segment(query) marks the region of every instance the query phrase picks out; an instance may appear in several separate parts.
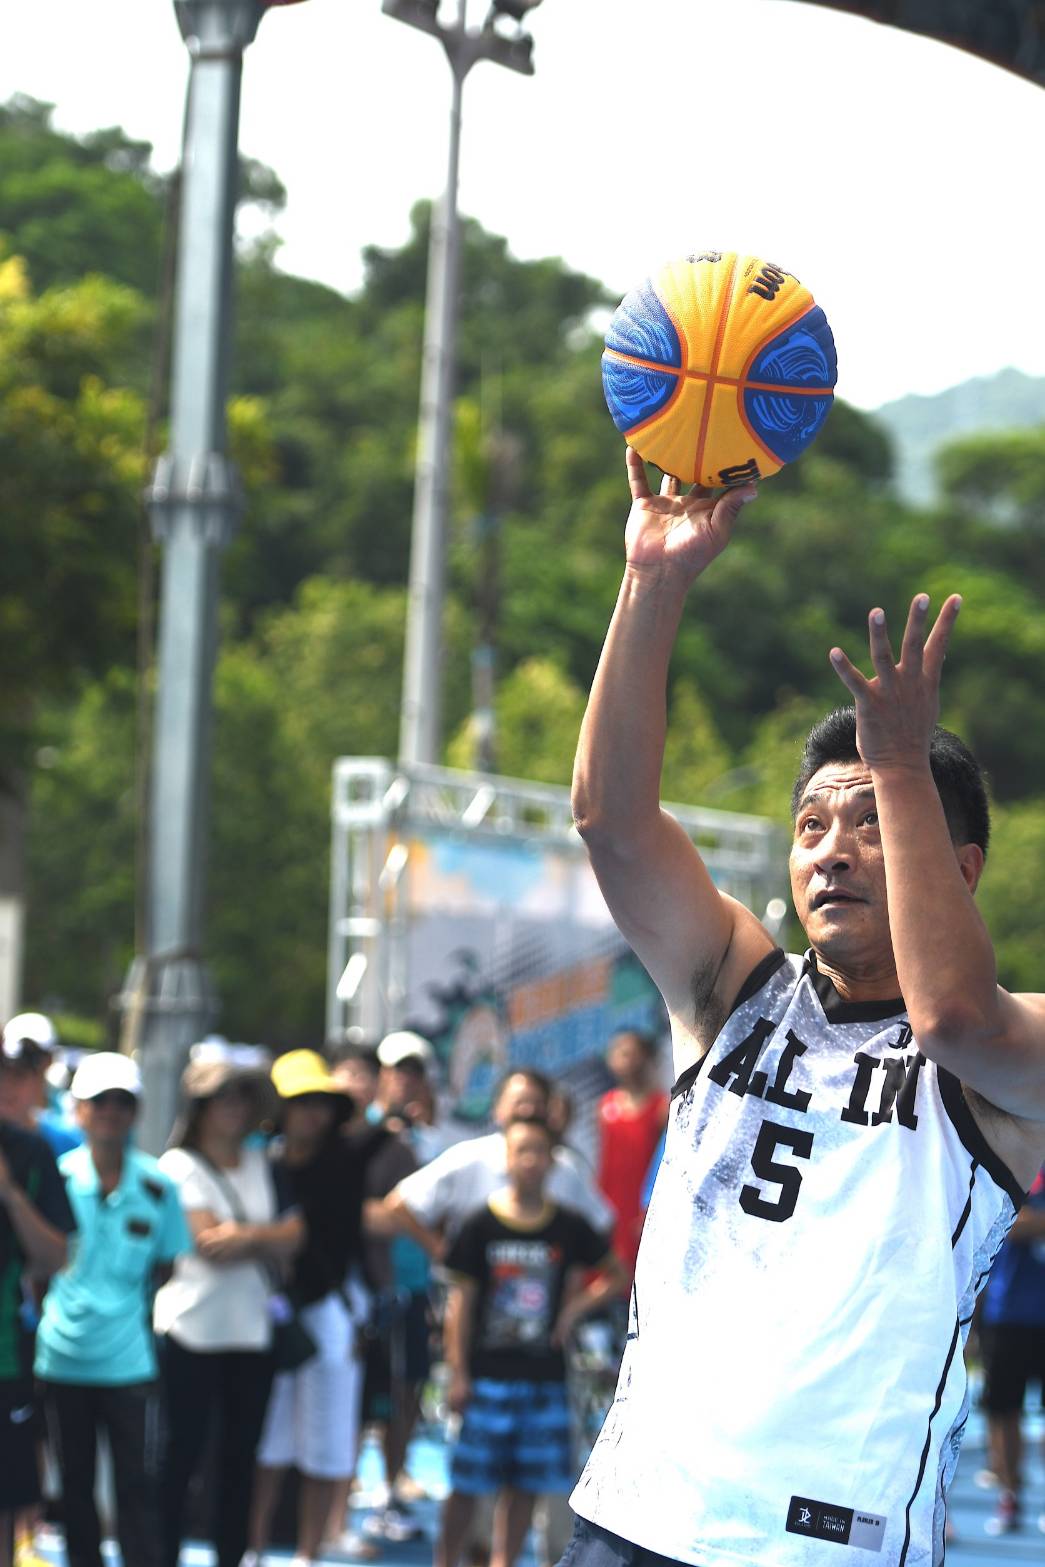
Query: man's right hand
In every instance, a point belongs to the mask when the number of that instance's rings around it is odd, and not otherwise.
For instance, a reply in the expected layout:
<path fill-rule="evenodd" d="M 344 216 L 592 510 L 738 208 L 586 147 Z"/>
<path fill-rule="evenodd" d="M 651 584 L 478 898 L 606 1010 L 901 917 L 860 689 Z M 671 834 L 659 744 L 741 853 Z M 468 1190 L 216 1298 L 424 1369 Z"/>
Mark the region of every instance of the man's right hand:
<path fill-rule="evenodd" d="M 685 590 L 728 545 L 734 523 L 744 504 L 757 497 L 757 490 L 751 484 L 730 490 L 716 498 L 707 489 L 694 485 L 686 495 L 680 495 L 678 480 L 665 475 L 659 496 L 651 494 L 644 462 L 634 448 L 627 447 L 626 458 L 632 505 L 626 529 L 626 551 L 629 567 L 663 582 L 674 581 Z"/>
<path fill-rule="evenodd" d="M 448 1401 L 450 1409 L 455 1413 L 461 1414 L 472 1396 L 472 1385 L 470 1377 L 465 1373 L 455 1372 L 451 1375 L 448 1391 Z"/>

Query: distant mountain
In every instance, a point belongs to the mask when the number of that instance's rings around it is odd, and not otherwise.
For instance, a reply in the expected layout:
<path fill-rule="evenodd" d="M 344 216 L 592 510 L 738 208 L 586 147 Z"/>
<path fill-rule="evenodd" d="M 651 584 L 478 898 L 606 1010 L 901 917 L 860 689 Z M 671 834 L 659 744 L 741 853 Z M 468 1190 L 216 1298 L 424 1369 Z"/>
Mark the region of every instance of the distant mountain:
<path fill-rule="evenodd" d="M 909 395 L 881 406 L 870 415 L 887 429 L 896 447 L 896 485 L 907 501 L 924 504 L 933 501 L 936 491 L 932 462 L 934 451 L 950 440 L 980 431 L 1021 428 L 1045 423 L 1045 377 L 1031 377 L 1011 367 L 991 376 L 973 378 L 934 396 Z"/>

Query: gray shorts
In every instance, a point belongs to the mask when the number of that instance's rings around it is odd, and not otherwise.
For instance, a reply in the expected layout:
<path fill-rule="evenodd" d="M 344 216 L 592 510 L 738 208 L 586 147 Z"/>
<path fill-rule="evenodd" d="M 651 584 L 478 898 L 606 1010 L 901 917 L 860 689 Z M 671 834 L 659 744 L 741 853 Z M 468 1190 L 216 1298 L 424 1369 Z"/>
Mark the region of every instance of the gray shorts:
<path fill-rule="evenodd" d="M 572 1537 L 559 1563 L 559 1567 L 688 1567 L 669 1558 L 617 1536 L 598 1525 L 576 1516 Z"/>

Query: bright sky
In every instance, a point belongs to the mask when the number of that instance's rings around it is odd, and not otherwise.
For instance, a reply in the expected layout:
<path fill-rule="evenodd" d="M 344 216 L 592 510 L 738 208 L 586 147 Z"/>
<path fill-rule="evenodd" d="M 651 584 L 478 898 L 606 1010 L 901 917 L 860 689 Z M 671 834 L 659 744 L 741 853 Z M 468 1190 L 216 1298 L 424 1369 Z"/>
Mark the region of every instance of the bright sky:
<path fill-rule="evenodd" d="M 1045 375 L 1045 209 L 1040 199 L 1040 167 L 1045 148 L 1045 91 L 991 65 L 931 41 L 791 0 L 546 0 L 529 20 L 537 43 L 534 79 L 481 63 L 466 81 L 460 204 L 524 258 L 556 254 L 623 295 L 663 261 L 705 248 L 749 250 L 793 270 L 811 289 L 832 323 L 839 352 L 840 394 L 866 408 L 909 392 L 927 393 L 1009 366 Z M 288 187 L 289 203 L 279 222 L 282 267 L 350 292 L 359 287 L 362 246 L 401 244 L 413 200 L 440 192 L 445 175 L 450 74 L 437 41 L 381 14 L 380 0 L 310 0 L 268 14 L 245 58 L 241 150 L 273 166 Z M 154 146 L 158 167 L 176 162 L 188 63 L 170 0 L 31 0 L 11 19 L 0 64 L 0 101 L 18 90 L 57 104 L 57 125 L 75 133 L 117 123 Z M 481 23 L 487 0 L 470 0 L 469 21 Z"/>

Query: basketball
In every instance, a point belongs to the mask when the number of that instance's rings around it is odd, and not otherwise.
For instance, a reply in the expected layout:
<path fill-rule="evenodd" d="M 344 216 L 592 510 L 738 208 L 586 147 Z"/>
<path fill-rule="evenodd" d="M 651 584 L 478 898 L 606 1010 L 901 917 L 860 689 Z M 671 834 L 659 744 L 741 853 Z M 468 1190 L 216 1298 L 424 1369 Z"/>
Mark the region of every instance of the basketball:
<path fill-rule="evenodd" d="M 837 374 L 835 345 L 825 314 L 799 280 L 776 265 L 751 256 L 710 251 L 669 263 L 621 301 L 606 335 L 601 371 L 606 401 L 617 428 L 642 457 L 681 481 L 712 487 L 733 486 L 772 475 L 806 451 L 830 411 Z"/>

